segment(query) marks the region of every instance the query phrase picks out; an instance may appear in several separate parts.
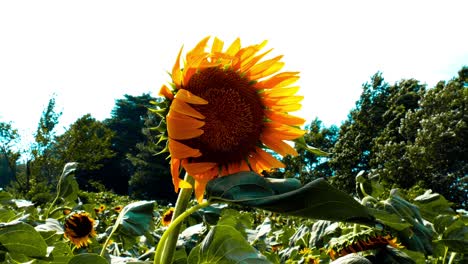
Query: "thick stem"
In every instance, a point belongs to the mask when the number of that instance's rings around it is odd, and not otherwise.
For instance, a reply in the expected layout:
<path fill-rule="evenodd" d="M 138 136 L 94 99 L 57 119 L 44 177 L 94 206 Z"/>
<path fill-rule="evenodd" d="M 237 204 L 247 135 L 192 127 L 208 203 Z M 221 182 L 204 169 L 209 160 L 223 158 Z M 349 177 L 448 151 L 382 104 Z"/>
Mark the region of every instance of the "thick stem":
<path fill-rule="evenodd" d="M 169 227 L 165 232 L 159 241 L 155 255 L 154 262 L 156 264 L 168 264 L 172 263 L 172 259 L 174 254 L 176 245 L 180 231 L 182 225 L 176 224 L 176 220 L 185 212 L 188 206 L 193 190 L 192 188 L 184 188 L 180 190 L 172 218 L 173 220 Z M 186 174 L 184 180 L 194 185 L 194 181 L 192 177 Z M 163 238 L 166 234 L 166 238 L 170 232 L 171 236 L 167 237 L 167 242 Z"/>

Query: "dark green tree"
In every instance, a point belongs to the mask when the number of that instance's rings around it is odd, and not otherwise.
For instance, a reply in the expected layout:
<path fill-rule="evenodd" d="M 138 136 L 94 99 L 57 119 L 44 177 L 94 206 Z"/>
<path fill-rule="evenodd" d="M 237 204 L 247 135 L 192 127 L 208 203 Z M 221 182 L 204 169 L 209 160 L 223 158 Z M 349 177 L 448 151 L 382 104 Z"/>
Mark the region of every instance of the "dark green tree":
<path fill-rule="evenodd" d="M 17 130 L 12 127 L 11 123 L 0 122 L 0 187 L 5 187 L 10 181 L 15 179 L 16 169 L 16 163 L 20 156 L 20 152 L 14 149 L 14 145 L 19 143 L 20 138 Z"/>
<path fill-rule="evenodd" d="M 363 84 L 363 91 L 359 99 L 356 103 L 355 109 L 351 110 L 347 120 L 341 125 L 339 136 L 337 142 L 332 150 L 332 156 L 330 162 L 331 166 L 336 175 L 331 179 L 338 188 L 351 193 L 355 188 L 355 177 L 359 171 L 363 170 L 367 171 L 371 169 L 370 162 L 373 157 L 373 139 L 379 135 L 387 125 L 385 121 L 384 116 L 388 109 L 388 103 L 390 99 L 390 87 L 384 80 L 380 72 L 371 77 L 371 82 Z"/>
<path fill-rule="evenodd" d="M 58 123 L 58 120 L 62 113 L 55 110 L 55 99 L 53 96 L 49 101 L 47 106 L 43 112 L 39 121 L 37 130 L 34 136 L 35 140 L 31 149 L 32 160 L 30 164 L 30 169 L 32 177 L 34 177 L 36 182 L 46 182 L 49 184 L 53 182 L 59 174 L 62 168 L 58 167 L 51 148 L 56 136 L 55 128 Z M 28 183 L 29 181 L 29 175 L 28 177 Z"/>
<path fill-rule="evenodd" d="M 467 182 L 468 168 L 468 67 L 463 67 L 459 72 L 457 77 L 447 82 L 439 82 L 433 89 L 429 89 L 420 103 L 421 107 L 406 117 L 401 128 L 404 134 L 414 133 L 414 143 L 409 146 L 405 155 L 411 160 L 413 168 L 421 179 L 424 186 L 442 194 L 450 200 L 465 208 L 468 206 L 468 186 Z"/>
<path fill-rule="evenodd" d="M 406 117 L 409 114 L 420 109 L 419 101 L 422 99 L 426 90 L 424 85 L 421 85 L 417 80 L 411 79 L 396 83 L 390 87 L 390 96 L 388 102 L 388 109 L 383 115 L 383 122 L 386 124 L 382 132 L 372 140 L 373 147 L 372 151 L 374 154 L 369 162 L 374 174 L 378 174 L 382 180 L 390 184 L 395 184 L 403 188 L 411 188 L 419 179 L 418 173 L 413 169 L 411 159 L 405 154 L 409 145 L 414 141 L 416 130 L 407 131 L 403 132 L 400 128 L 402 122 Z"/>
<path fill-rule="evenodd" d="M 129 155 L 134 156 L 138 154 L 139 150 L 137 147 L 137 143 L 145 142 L 146 138 L 142 131 L 147 115 L 148 109 L 152 104 L 149 102 L 156 100 L 148 94 L 143 94 L 139 96 L 125 95 L 123 99 L 118 99 L 111 114 L 111 118 L 104 120 L 105 125 L 112 130 L 115 134 L 112 140 L 112 150 L 117 154 L 107 161 L 103 170 L 105 173 L 104 185 L 119 194 L 128 194 L 128 183 L 131 177 L 134 173 L 134 166 L 128 158 Z"/>
<path fill-rule="evenodd" d="M 69 162 L 79 162 L 79 167 L 75 174 L 81 188 L 86 190 L 95 191 L 93 188 L 93 183 L 98 182 L 102 182 L 104 173 L 102 169 L 106 160 L 110 159 L 115 156 L 115 152 L 111 148 L 111 141 L 114 136 L 114 132 L 105 126 L 102 122 L 98 121 L 89 114 L 86 114 L 75 121 L 66 132 L 56 138 L 54 145 L 54 152 L 62 167 Z"/>
<path fill-rule="evenodd" d="M 168 158 L 168 153 L 159 153 L 164 149 L 164 144 L 157 144 L 158 137 L 161 133 L 154 129 L 161 121 L 161 117 L 154 113 L 148 112 L 143 133 L 146 137 L 144 141 L 137 144 L 138 152 L 134 155 L 129 154 L 128 158 L 131 162 L 134 168 L 134 172 L 130 180 L 129 185 L 130 197 L 137 199 L 154 199 L 159 201 L 159 203 L 175 202 L 176 194 L 173 187 Z"/>

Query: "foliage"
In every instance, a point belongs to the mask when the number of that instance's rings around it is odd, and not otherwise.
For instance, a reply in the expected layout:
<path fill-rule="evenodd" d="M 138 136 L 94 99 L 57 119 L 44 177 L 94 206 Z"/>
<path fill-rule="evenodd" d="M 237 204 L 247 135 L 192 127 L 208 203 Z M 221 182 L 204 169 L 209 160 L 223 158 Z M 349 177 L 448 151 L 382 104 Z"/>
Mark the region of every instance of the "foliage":
<path fill-rule="evenodd" d="M 0 175 L 3 175 L 0 178 L 0 186 L 3 187 L 7 185 L 11 181 L 9 180 L 15 179 L 16 169 L 16 161 L 19 159 L 20 155 L 19 151 L 13 149 L 14 144 L 17 144 L 19 140 L 18 130 L 12 127 L 11 123 L 0 122 Z"/>
<path fill-rule="evenodd" d="M 158 115 L 150 111 L 148 112 L 142 132 L 145 137 L 144 141 L 137 143 L 136 147 L 137 151 L 135 154 L 129 154 L 127 156 L 134 168 L 134 172 L 131 176 L 129 183 L 129 192 L 132 197 L 136 199 L 155 199 L 162 203 L 175 202 L 176 195 L 173 189 L 169 168 L 167 153 L 159 153 L 164 149 L 154 141 L 160 133 L 152 128 L 157 126 L 161 121 L 161 117 Z"/>
<path fill-rule="evenodd" d="M 58 120 L 62 113 L 55 110 L 55 97 L 50 98 L 47 106 L 44 110 L 39 121 L 35 135 L 35 142 L 31 148 L 32 160 L 30 166 L 31 174 L 38 182 L 45 181 L 50 184 L 54 181 L 53 177 L 57 175 L 60 171 L 61 166 L 59 166 L 51 148 L 54 142 L 55 136 L 55 128 L 58 123 Z"/>
<path fill-rule="evenodd" d="M 104 120 L 104 124 L 116 134 L 111 140 L 112 150 L 117 154 L 107 161 L 103 169 L 104 173 L 104 185 L 109 189 L 111 189 L 120 194 L 128 194 L 128 183 L 132 174 L 135 172 L 135 168 L 127 157 L 136 155 L 140 152 L 137 147 L 138 143 L 142 143 L 147 141 L 146 137 L 142 132 L 150 103 L 155 99 L 148 94 L 143 94 L 139 96 L 134 96 L 126 94 L 123 99 L 116 100 L 115 106 L 111 114 L 111 118 Z"/>
<path fill-rule="evenodd" d="M 466 208 L 468 197 L 466 178 L 468 171 L 468 152 L 466 139 L 468 138 L 468 93 L 466 87 L 468 72 L 468 67 L 463 67 L 457 77 L 447 82 L 439 82 L 435 88 L 427 89 L 415 79 L 403 80 L 392 85 L 385 83 L 381 74 L 374 75 L 369 83 L 363 84 L 363 91 L 356 105 L 340 128 L 338 139 L 335 145 L 330 151 L 332 155 L 330 165 L 333 184 L 349 193 L 354 193 L 355 177 L 360 171 L 365 171 L 372 177 L 377 177 L 387 187 L 413 188 L 417 184 L 422 188 L 431 188 L 449 198 L 459 207 Z"/>
<path fill-rule="evenodd" d="M 330 162 L 335 174 L 332 182 L 341 189 L 350 193 L 354 192 L 354 188 L 355 184 L 354 179 L 355 175 L 362 170 L 366 171 L 370 170 L 370 161 L 373 157 L 373 139 L 381 133 L 386 124 L 383 117 L 384 113 L 388 110 L 388 103 L 390 96 L 390 86 L 384 80 L 380 72 L 371 77 L 371 82 L 363 84 L 363 91 L 360 98 L 356 103 L 355 109 L 351 110 L 347 120 L 341 125 L 338 139 L 336 144 L 331 151 L 332 155 Z"/>
<path fill-rule="evenodd" d="M 102 122 L 98 121 L 88 114 L 86 114 L 75 121 L 65 133 L 57 137 L 53 147 L 54 153 L 59 161 L 63 163 L 62 166 L 67 162 L 79 162 L 79 169 L 76 174 L 79 183 L 82 189 L 95 191 L 92 185 L 90 186 L 91 181 L 103 182 L 103 173 L 102 169 L 106 160 L 111 158 L 116 155 L 111 148 L 111 141 L 115 133 L 105 126 Z"/>

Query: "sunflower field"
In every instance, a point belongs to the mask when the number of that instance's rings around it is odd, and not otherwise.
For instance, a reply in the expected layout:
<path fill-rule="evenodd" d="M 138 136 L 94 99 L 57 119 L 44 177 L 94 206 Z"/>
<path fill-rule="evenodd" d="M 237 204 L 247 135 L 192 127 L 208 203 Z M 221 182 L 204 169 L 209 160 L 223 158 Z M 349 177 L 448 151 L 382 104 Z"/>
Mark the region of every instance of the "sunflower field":
<path fill-rule="evenodd" d="M 291 189 L 278 189 L 280 182 L 271 182 L 253 174 L 226 176 L 207 186 L 209 205 L 201 208 L 196 200 L 190 200 L 188 213 L 180 224 L 180 234 L 176 237 L 173 258 L 169 263 L 465 263 L 468 244 L 468 214 L 462 211 L 456 212 L 452 210 L 448 201 L 440 195 L 429 191 L 411 200 L 406 200 L 397 190 L 393 190 L 385 199 L 377 199 L 370 195 L 358 202 L 321 181 L 298 187 L 296 182 L 281 182 L 282 187 L 287 186 Z M 73 175 L 77 163 L 69 163 L 64 169 L 59 181 L 56 198 L 47 208 L 37 207 L 29 201 L 14 198 L 6 191 L 0 192 L 0 242 L 1 246 L 0 257 L 4 263 L 164 263 L 157 256 L 160 245 L 166 239 L 171 227 L 173 208 L 159 205 L 154 201 L 132 201 L 128 198 L 107 193 L 80 193 Z M 378 194 L 378 188 L 374 189 L 373 195 Z"/>

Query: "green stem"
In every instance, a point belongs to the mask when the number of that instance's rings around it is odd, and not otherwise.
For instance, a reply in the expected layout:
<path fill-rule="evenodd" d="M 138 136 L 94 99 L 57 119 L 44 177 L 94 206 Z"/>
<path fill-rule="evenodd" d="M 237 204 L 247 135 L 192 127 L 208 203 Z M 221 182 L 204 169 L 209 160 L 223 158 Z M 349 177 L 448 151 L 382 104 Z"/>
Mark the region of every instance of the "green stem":
<path fill-rule="evenodd" d="M 66 210 L 64 209 L 72 210 L 72 208 L 68 207 L 60 207 L 55 209 L 51 212 L 47 214 L 50 215 L 52 215 L 56 212 L 60 210 Z"/>
<path fill-rule="evenodd" d="M 448 247 L 445 247 L 444 253 L 443 260 L 442 264 L 445 264 L 447 256 L 448 251 Z"/>
<path fill-rule="evenodd" d="M 210 204 L 204 203 L 200 204 L 193 207 L 186 211 L 189 202 L 193 191 L 193 189 L 184 188 L 180 190 L 178 198 L 175 207 L 172 219 L 174 219 L 161 238 L 156 249 L 154 260 L 154 264 L 159 264 L 172 263 L 172 260 L 174 253 L 179 233 L 180 233 L 181 225 L 179 224 L 182 220 L 193 212 L 199 209 L 209 205 Z M 193 185 L 194 183 L 193 177 L 192 179 L 187 173 L 183 179 Z"/>
<path fill-rule="evenodd" d="M 452 252 L 450 256 L 450 258 L 448 264 L 452 264 L 452 263 L 455 258 L 457 254 L 456 252 Z"/>
<path fill-rule="evenodd" d="M 121 218 L 125 215 L 126 211 L 124 210 L 122 210 L 119 214 L 119 215 L 116 220 L 112 229 L 103 246 L 102 247 L 100 254 L 101 257 L 104 257 L 104 254 L 107 247 L 113 235 L 117 230 L 121 222 Z"/>
<path fill-rule="evenodd" d="M 155 254 L 154 263 L 157 264 L 161 264 L 172 263 L 172 260 L 175 247 L 175 243 L 173 248 L 168 248 L 169 243 L 169 239 L 174 238 L 178 238 L 179 232 L 175 233 L 176 231 L 180 231 L 180 225 L 182 221 L 193 213 L 200 209 L 208 206 L 213 203 L 206 201 L 202 203 L 194 206 L 190 208 L 180 215 L 172 222 L 168 228 L 163 234 L 158 244 Z M 162 262 L 157 262 L 158 258 Z"/>

